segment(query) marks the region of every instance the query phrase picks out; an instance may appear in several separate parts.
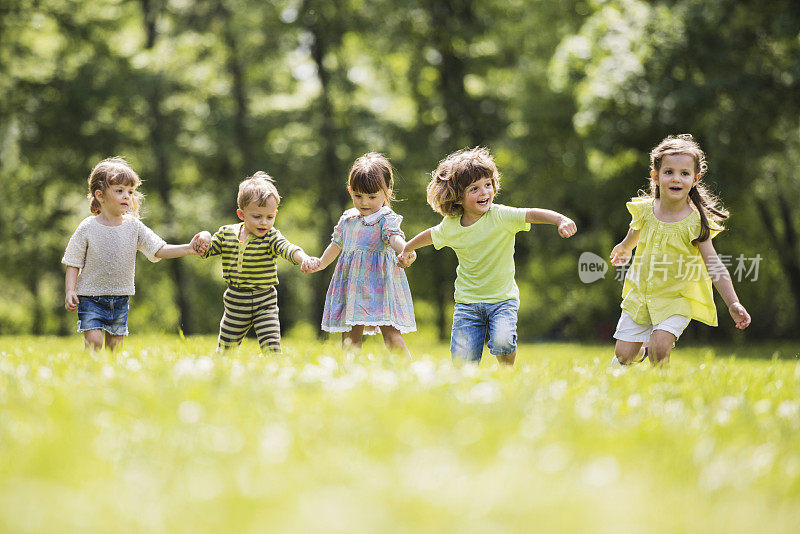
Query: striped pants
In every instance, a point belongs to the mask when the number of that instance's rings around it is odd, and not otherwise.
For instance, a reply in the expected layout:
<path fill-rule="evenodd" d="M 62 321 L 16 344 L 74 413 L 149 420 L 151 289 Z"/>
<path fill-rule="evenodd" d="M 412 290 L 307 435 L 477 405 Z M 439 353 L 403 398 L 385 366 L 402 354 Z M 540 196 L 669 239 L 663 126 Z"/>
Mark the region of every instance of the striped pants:
<path fill-rule="evenodd" d="M 277 291 L 274 286 L 267 290 L 255 292 L 228 287 L 223 296 L 224 314 L 221 321 L 218 342 L 218 347 L 226 350 L 232 347 L 240 345 L 244 337 L 252 326 L 255 331 L 262 351 L 281 352 L 279 313 L 277 302 Z"/>

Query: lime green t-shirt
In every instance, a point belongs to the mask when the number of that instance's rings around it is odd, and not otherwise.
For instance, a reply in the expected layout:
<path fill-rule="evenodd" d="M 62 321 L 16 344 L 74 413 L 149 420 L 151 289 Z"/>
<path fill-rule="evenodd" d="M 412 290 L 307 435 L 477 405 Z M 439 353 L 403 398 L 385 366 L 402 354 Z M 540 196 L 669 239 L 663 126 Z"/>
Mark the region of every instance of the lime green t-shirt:
<path fill-rule="evenodd" d="M 525 222 L 527 210 L 523 208 L 515 208 L 493 203 L 489 211 L 473 224 L 467 227 L 461 226 L 460 216 L 449 216 L 431 230 L 432 245 L 437 249 L 447 246 L 454 250 L 458 258 L 457 277 L 455 283 L 455 302 L 465 304 L 479 302 L 495 303 L 510 299 L 519 299 L 519 290 L 515 282 L 514 245 L 516 232 L 530 230 L 530 223 Z"/>

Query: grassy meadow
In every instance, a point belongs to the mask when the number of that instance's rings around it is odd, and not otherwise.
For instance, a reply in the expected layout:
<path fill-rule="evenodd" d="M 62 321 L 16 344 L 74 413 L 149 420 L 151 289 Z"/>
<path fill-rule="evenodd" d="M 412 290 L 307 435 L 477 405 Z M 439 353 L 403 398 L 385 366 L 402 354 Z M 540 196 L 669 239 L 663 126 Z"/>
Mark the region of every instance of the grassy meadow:
<path fill-rule="evenodd" d="M 584 533 L 799 532 L 800 516 L 800 345 L 677 348 L 668 371 L 641 365 L 621 371 L 609 370 L 611 345 L 541 344 L 521 345 L 515 369 L 502 368 L 486 353 L 481 367 L 453 367 L 447 345 L 409 338 L 413 362 L 384 352 L 379 339 L 368 341 L 360 354 L 344 353 L 337 345 L 288 337 L 282 357 L 261 357 L 251 339 L 238 352 L 214 356 L 215 338 L 133 335 L 120 353 L 87 354 L 78 335 L 67 338 L 0 337 L 0 532 L 447 532 L 476 533 L 544 531 Z"/>

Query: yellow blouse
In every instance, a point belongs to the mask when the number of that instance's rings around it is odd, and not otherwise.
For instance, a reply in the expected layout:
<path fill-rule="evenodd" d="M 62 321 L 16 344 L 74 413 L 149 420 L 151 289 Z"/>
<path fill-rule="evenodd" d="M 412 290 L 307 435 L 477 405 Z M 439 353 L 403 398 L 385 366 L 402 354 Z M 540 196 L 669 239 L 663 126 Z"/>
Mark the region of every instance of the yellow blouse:
<path fill-rule="evenodd" d="M 634 199 L 625 205 L 632 216 L 631 228 L 641 231 L 634 258 L 625 278 L 622 294 L 623 300 L 621 306 L 636 323 L 656 325 L 673 315 L 679 315 L 700 321 L 711 326 L 717 326 L 717 313 L 713 298 L 712 282 L 698 248 L 691 242 L 699 236 L 701 228 L 700 215 L 696 210 L 679 222 L 663 222 L 656 218 L 653 209 L 653 199 Z M 721 230 L 711 228 L 712 239 Z"/>

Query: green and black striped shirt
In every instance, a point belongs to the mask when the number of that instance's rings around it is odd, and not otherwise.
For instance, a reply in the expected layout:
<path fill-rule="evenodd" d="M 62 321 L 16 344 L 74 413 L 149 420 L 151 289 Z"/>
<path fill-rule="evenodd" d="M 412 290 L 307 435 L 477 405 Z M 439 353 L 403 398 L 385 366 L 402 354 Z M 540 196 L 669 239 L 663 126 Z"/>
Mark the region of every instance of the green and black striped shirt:
<path fill-rule="evenodd" d="M 211 246 L 203 258 L 222 254 L 223 278 L 231 288 L 265 290 L 278 283 L 276 260 L 279 256 L 295 264 L 292 255 L 301 248 L 291 243 L 274 227 L 261 238 L 249 233 L 244 243 L 239 241 L 238 236 L 243 223 L 222 226 L 212 237 Z"/>

